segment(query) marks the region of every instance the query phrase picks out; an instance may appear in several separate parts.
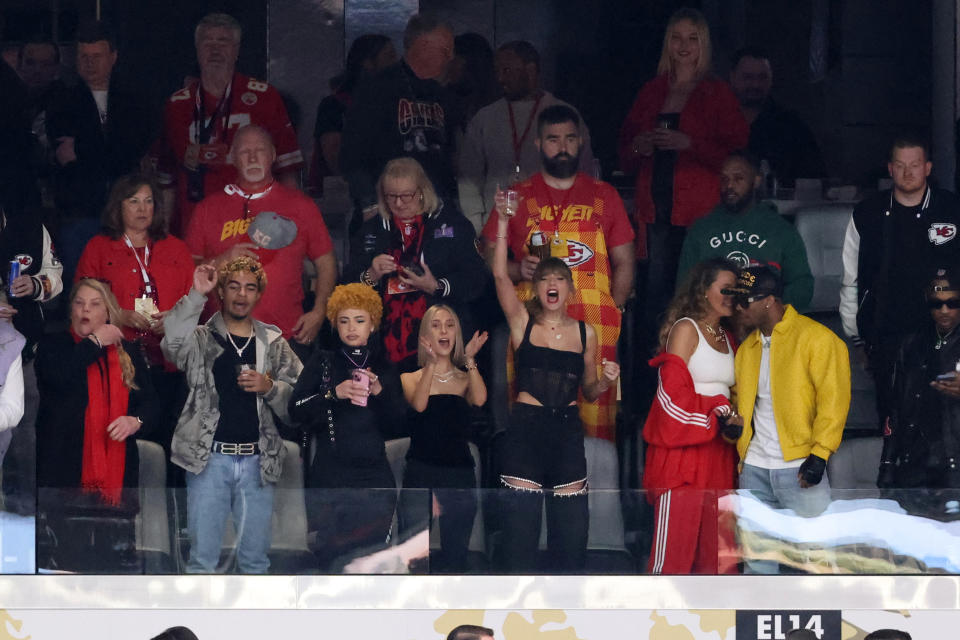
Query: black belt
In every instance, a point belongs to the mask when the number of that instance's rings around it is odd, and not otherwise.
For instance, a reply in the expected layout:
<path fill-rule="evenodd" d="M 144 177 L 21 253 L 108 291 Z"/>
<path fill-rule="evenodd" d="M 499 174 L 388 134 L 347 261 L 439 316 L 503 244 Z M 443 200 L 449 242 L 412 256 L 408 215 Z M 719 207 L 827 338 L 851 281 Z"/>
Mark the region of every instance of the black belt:
<path fill-rule="evenodd" d="M 212 449 L 213 453 L 220 453 L 226 455 L 237 455 L 244 456 L 260 454 L 260 449 L 257 442 L 243 443 L 234 443 L 214 441 Z"/>

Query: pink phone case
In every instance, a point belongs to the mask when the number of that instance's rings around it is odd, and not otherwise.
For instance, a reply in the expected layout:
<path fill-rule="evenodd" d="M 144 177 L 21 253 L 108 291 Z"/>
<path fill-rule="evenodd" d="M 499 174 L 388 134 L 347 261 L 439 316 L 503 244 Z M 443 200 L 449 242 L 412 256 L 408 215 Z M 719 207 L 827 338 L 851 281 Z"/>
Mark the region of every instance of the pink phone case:
<path fill-rule="evenodd" d="M 358 370 L 355 370 L 352 375 L 354 381 L 361 384 L 367 391 L 369 388 L 370 380 L 368 376 Z M 359 400 L 353 399 L 352 403 L 359 406 L 367 406 L 367 397 L 364 397 Z"/>

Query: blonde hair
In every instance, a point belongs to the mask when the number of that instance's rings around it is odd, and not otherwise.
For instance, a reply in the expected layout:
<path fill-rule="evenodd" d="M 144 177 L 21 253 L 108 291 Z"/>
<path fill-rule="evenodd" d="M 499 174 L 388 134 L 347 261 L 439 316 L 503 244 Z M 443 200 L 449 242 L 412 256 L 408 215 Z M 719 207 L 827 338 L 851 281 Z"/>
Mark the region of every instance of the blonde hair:
<path fill-rule="evenodd" d="M 427 309 L 421 321 L 419 333 L 419 338 L 423 339 L 428 337 L 428 333 L 435 315 L 441 310 L 449 313 L 454 320 L 455 326 L 454 348 L 451 354 L 451 361 L 454 366 L 461 367 L 465 364 L 466 360 L 463 336 L 459 318 L 454 310 L 446 304 L 436 304 Z M 421 367 L 425 366 L 427 359 L 427 353 L 426 349 L 422 343 L 418 343 L 418 365 Z"/>
<path fill-rule="evenodd" d="M 672 14 L 666 26 L 660 58 L 657 69 L 658 75 L 667 74 L 674 75 L 675 71 L 669 49 L 670 41 L 673 29 L 680 22 L 685 20 L 691 22 L 697 31 L 700 48 L 700 54 L 696 66 L 696 73 L 698 78 L 703 76 L 710 72 L 712 65 L 712 49 L 709 26 L 704 16 L 699 10 L 691 8 L 682 8 Z"/>
<path fill-rule="evenodd" d="M 389 219 L 391 213 L 384 192 L 384 183 L 387 178 L 399 179 L 406 178 L 411 178 L 419 191 L 424 213 L 431 213 L 439 208 L 440 201 L 430 180 L 427 176 L 422 166 L 417 160 L 407 157 L 402 157 L 388 161 L 377 183 L 377 202 L 380 215 L 385 219 Z"/>
<path fill-rule="evenodd" d="M 382 302 L 379 294 L 371 287 L 362 283 L 352 283 L 344 285 L 340 285 L 335 288 L 327 300 L 326 314 L 331 324 L 335 325 L 337 316 L 342 309 L 359 309 L 370 313 L 372 324 L 375 330 L 379 326 L 382 316 Z"/>
<path fill-rule="evenodd" d="M 229 276 L 233 273 L 245 272 L 250 273 L 256 278 L 258 290 L 261 294 L 265 290 L 267 283 L 267 276 L 260 262 L 255 259 L 248 256 L 240 256 L 223 264 L 218 270 L 218 287 L 222 288 L 225 287 Z"/>
<path fill-rule="evenodd" d="M 114 295 L 106 283 L 92 278 L 84 278 L 75 283 L 70 292 L 69 300 L 72 310 L 72 304 L 81 288 L 86 287 L 96 291 L 101 297 L 107 310 L 108 319 L 109 323 L 120 327 L 125 326 L 121 309 Z M 135 369 L 130 357 L 121 344 L 116 344 L 123 382 L 128 389 L 135 390 L 140 389 L 135 383 Z"/>

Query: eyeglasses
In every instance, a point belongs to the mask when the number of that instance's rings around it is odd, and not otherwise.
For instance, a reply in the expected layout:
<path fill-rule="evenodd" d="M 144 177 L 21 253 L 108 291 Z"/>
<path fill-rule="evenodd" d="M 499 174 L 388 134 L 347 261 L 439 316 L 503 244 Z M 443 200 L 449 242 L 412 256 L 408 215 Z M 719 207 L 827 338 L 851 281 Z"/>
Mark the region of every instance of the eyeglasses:
<path fill-rule="evenodd" d="M 927 300 L 928 308 L 932 310 L 939 310 L 945 305 L 948 309 L 955 310 L 960 309 L 960 298 L 952 298 L 944 300 L 935 298 L 931 298 Z"/>
<path fill-rule="evenodd" d="M 396 204 L 398 202 L 404 204 L 410 204 L 418 194 L 419 190 L 413 192 L 397 193 L 383 193 L 384 199 L 388 203 L 392 203 Z"/>

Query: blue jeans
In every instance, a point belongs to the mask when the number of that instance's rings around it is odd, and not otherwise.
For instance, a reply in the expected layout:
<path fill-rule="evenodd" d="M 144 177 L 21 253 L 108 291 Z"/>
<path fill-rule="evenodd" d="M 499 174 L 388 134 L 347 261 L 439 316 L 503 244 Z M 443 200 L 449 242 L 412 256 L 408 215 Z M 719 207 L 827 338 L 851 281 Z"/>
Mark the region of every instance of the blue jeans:
<path fill-rule="evenodd" d="M 752 497 L 776 509 L 789 509 L 801 517 L 814 517 L 820 515 L 831 502 L 830 486 L 826 473 L 817 485 L 806 488 L 800 488 L 798 476 L 799 468 L 769 469 L 744 464 L 739 480 L 739 489 L 749 491 Z M 779 572 L 777 562 L 769 560 L 746 560 L 745 573 L 775 574 Z"/>
<path fill-rule="evenodd" d="M 188 529 L 191 544 L 189 560 L 186 567 L 187 573 L 214 573 L 218 564 L 227 518 L 232 513 L 236 534 L 237 564 L 242 573 L 266 573 L 269 567 L 267 554 L 271 543 L 274 485 L 261 483 L 259 454 L 243 456 L 212 453 L 206 467 L 198 474 L 186 472 Z"/>

